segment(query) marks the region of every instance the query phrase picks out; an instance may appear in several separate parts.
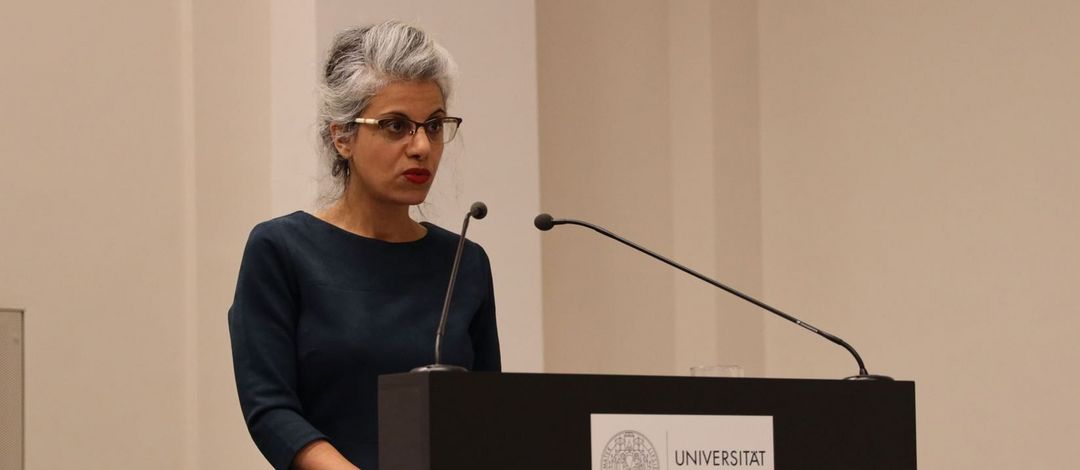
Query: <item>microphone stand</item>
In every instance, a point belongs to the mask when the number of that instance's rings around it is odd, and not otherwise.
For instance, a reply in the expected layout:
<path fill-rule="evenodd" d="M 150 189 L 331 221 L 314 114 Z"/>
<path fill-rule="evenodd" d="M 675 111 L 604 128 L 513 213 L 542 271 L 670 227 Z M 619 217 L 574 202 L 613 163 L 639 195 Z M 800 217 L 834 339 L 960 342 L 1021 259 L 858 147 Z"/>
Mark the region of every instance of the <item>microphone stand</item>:
<path fill-rule="evenodd" d="M 452 266 L 451 274 L 441 313 L 440 319 L 435 338 L 435 363 L 415 368 L 409 371 L 413 373 L 428 372 L 467 372 L 466 368 L 460 366 L 441 363 L 441 357 L 442 339 L 445 333 L 450 304 L 459 269 L 464 246 L 466 240 L 465 235 L 471 218 L 482 219 L 487 215 L 487 206 L 481 202 L 475 202 L 470 208 L 464 219 L 463 225 Z"/>
<path fill-rule="evenodd" d="M 583 226 L 626 245 L 714 286 L 740 298 L 810 331 L 842 347 L 855 357 L 858 367 L 858 375 L 848 377 L 844 380 L 870 380 L 893 381 L 891 377 L 880 375 L 869 374 L 861 357 L 853 347 L 845 341 L 838 337 L 813 326 L 737 290 L 705 276 L 693 270 L 596 225 L 584 221 L 569 219 L 555 219 L 550 215 L 545 213 L 537 216 L 533 223 L 539 230 L 546 231 L 557 225 L 567 224 Z"/>

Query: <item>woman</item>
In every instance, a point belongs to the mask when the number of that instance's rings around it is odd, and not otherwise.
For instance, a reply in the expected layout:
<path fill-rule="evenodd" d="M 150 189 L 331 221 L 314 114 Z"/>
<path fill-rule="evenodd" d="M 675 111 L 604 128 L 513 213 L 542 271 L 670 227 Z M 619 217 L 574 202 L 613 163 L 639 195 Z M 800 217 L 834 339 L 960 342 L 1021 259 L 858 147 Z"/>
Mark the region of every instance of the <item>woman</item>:
<path fill-rule="evenodd" d="M 244 417 L 257 446 L 276 469 L 377 469 L 377 375 L 402 372 L 434 362 L 433 341 L 458 236 L 434 225 L 411 220 L 408 207 L 424 202 L 436 174 L 445 144 L 453 139 L 461 120 L 447 114 L 453 63 L 448 53 L 420 30 L 395 21 L 344 31 L 333 42 L 325 68 L 320 123 L 321 144 L 341 193 L 318 215 L 298 212 L 256 225 L 245 248 L 234 303 L 228 314 L 235 372 Z M 443 345 L 443 362 L 478 370 L 501 370 L 490 268 L 485 252 L 471 241 L 466 246 Z"/>

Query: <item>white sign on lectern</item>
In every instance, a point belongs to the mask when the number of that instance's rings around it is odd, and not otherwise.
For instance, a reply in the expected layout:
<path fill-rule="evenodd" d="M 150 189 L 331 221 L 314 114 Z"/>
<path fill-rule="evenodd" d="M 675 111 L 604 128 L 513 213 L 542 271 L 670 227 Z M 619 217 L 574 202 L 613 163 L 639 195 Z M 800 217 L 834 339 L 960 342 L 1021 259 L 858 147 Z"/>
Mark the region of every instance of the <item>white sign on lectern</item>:
<path fill-rule="evenodd" d="M 591 414 L 591 428 L 592 470 L 654 470 L 709 469 L 773 470 L 773 416 L 655 415 Z"/>

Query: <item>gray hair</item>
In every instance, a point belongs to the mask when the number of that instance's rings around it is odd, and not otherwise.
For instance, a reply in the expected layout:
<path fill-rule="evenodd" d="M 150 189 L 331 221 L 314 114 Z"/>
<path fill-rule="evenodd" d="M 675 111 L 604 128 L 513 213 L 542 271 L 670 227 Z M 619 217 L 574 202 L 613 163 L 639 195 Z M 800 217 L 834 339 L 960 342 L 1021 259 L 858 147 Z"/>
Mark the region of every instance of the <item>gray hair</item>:
<path fill-rule="evenodd" d="M 320 88 L 318 125 L 322 158 L 330 165 L 330 175 L 335 183 L 323 196 L 329 200 L 338 198 L 347 186 L 350 175 L 349 162 L 337 153 L 331 128 L 335 123 L 339 129 L 338 138 L 352 139 L 358 127 L 354 121 L 364 110 L 375 95 L 387 84 L 397 81 L 434 81 L 440 88 L 445 101 L 449 101 L 456 66 L 450 54 L 419 28 L 394 20 L 381 23 L 348 29 L 336 36 L 329 50 Z"/>

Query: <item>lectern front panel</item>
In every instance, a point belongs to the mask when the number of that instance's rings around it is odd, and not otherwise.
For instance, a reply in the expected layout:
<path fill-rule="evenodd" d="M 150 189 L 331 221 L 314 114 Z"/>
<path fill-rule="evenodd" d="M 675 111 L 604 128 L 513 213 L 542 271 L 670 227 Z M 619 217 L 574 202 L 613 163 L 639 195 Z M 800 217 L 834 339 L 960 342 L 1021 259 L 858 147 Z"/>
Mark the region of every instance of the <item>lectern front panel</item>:
<path fill-rule="evenodd" d="M 763 379 L 539 374 L 447 373 L 439 374 L 402 374 L 380 377 L 380 470 L 601 469 L 591 451 L 590 420 L 594 414 L 716 415 L 721 416 L 772 416 L 774 468 L 786 470 L 912 470 L 916 468 L 914 382 L 861 382 L 829 380 Z M 671 470 L 702 467 L 679 465 L 670 456 L 658 459 L 658 468 L 645 470 Z"/>

